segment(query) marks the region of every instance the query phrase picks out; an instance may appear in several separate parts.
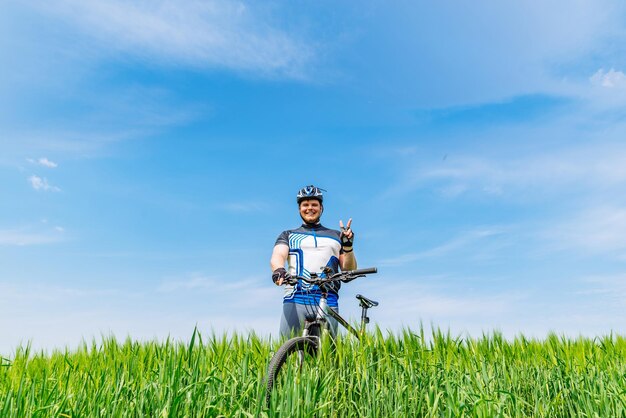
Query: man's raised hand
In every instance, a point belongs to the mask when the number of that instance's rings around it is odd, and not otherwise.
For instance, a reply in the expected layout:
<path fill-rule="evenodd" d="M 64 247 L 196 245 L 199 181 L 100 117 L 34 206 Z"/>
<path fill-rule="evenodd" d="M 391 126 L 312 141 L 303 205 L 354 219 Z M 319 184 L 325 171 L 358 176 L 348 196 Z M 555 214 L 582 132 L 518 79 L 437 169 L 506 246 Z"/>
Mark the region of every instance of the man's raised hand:
<path fill-rule="evenodd" d="M 351 228 L 352 218 L 350 218 L 344 227 L 344 225 L 342 220 L 339 221 L 339 225 L 341 230 L 341 234 L 340 238 L 343 252 L 351 252 L 353 244 L 354 238 L 354 234 Z"/>

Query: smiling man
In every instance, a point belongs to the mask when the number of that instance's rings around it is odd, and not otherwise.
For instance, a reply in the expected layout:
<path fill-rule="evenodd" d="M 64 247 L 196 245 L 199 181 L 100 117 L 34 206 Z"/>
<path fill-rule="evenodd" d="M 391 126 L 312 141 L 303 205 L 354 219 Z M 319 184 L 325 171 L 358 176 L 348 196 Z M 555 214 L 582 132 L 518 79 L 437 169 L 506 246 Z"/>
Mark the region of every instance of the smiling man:
<path fill-rule="evenodd" d="M 307 277 L 314 273 L 323 276 L 322 270 L 329 266 L 333 272 L 356 269 L 357 265 L 353 250 L 354 235 L 351 229 L 352 218 L 344 226 L 342 220 L 338 221 L 341 231 L 329 229 L 320 224 L 320 220 L 323 210 L 323 190 L 312 185 L 302 188 L 297 195 L 297 201 L 303 224 L 295 229 L 283 231 L 276 241 L 270 262 L 272 271 L 272 280 L 278 286 L 283 285 L 289 275 Z M 300 332 L 307 312 L 314 312 L 321 295 L 320 289 L 316 286 L 311 286 L 299 280 L 296 285 L 286 284 L 283 302 L 283 312 L 280 324 L 280 336 L 286 337 Z M 337 283 L 328 293 L 327 301 L 330 308 L 338 311 L 338 291 L 341 284 Z M 337 323 L 331 317 L 329 321 L 332 333 L 336 335 Z"/>

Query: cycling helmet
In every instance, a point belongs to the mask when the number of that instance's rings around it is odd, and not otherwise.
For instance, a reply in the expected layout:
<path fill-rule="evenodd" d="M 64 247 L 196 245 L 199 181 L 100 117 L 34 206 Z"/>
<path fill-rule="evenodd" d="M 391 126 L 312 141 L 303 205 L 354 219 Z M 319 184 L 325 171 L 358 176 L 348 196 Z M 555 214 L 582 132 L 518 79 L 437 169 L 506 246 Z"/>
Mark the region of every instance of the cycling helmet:
<path fill-rule="evenodd" d="M 297 195 L 297 203 L 300 204 L 303 200 L 310 199 L 315 199 L 322 203 L 323 201 L 323 192 L 327 190 L 325 190 L 312 185 L 300 189 Z"/>

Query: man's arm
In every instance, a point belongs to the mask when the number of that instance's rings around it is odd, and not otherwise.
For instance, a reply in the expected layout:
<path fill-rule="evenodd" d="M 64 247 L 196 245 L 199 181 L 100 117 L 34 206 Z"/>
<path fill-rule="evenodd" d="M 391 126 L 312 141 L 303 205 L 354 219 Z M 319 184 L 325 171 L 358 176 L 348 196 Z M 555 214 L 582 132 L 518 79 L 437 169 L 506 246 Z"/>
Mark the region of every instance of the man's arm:
<path fill-rule="evenodd" d="M 357 262 L 353 252 L 347 252 L 349 253 L 344 253 L 340 254 L 339 259 L 339 263 L 342 271 L 353 270 L 357 269 Z"/>
<path fill-rule="evenodd" d="M 289 253 L 289 246 L 285 244 L 276 244 L 273 250 L 272 257 L 271 255 L 270 265 L 273 273 L 280 268 L 284 269 Z M 275 282 L 279 287 L 283 282 L 283 277 L 281 277 Z"/>

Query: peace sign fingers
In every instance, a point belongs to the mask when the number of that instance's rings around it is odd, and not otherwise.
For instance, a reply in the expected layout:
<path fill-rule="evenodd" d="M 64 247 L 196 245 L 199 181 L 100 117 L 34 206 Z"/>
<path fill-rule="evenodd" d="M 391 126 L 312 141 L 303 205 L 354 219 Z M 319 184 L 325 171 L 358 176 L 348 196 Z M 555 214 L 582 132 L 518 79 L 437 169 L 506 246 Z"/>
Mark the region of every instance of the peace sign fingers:
<path fill-rule="evenodd" d="M 339 225 L 341 230 L 344 234 L 347 234 L 351 232 L 351 228 L 352 218 L 350 218 L 345 226 L 345 228 L 342 220 L 339 221 Z"/>
<path fill-rule="evenodd" d="M 344 227 L 344 225 L 342 220 L 339 221 L 339 224 L 341 231 L 340 237 L 342 249 L 345 252 L 351 252 L 354 238 L 354 234 L 352 230 L 351 231 L 352 218 L 350 218 Z"/>

